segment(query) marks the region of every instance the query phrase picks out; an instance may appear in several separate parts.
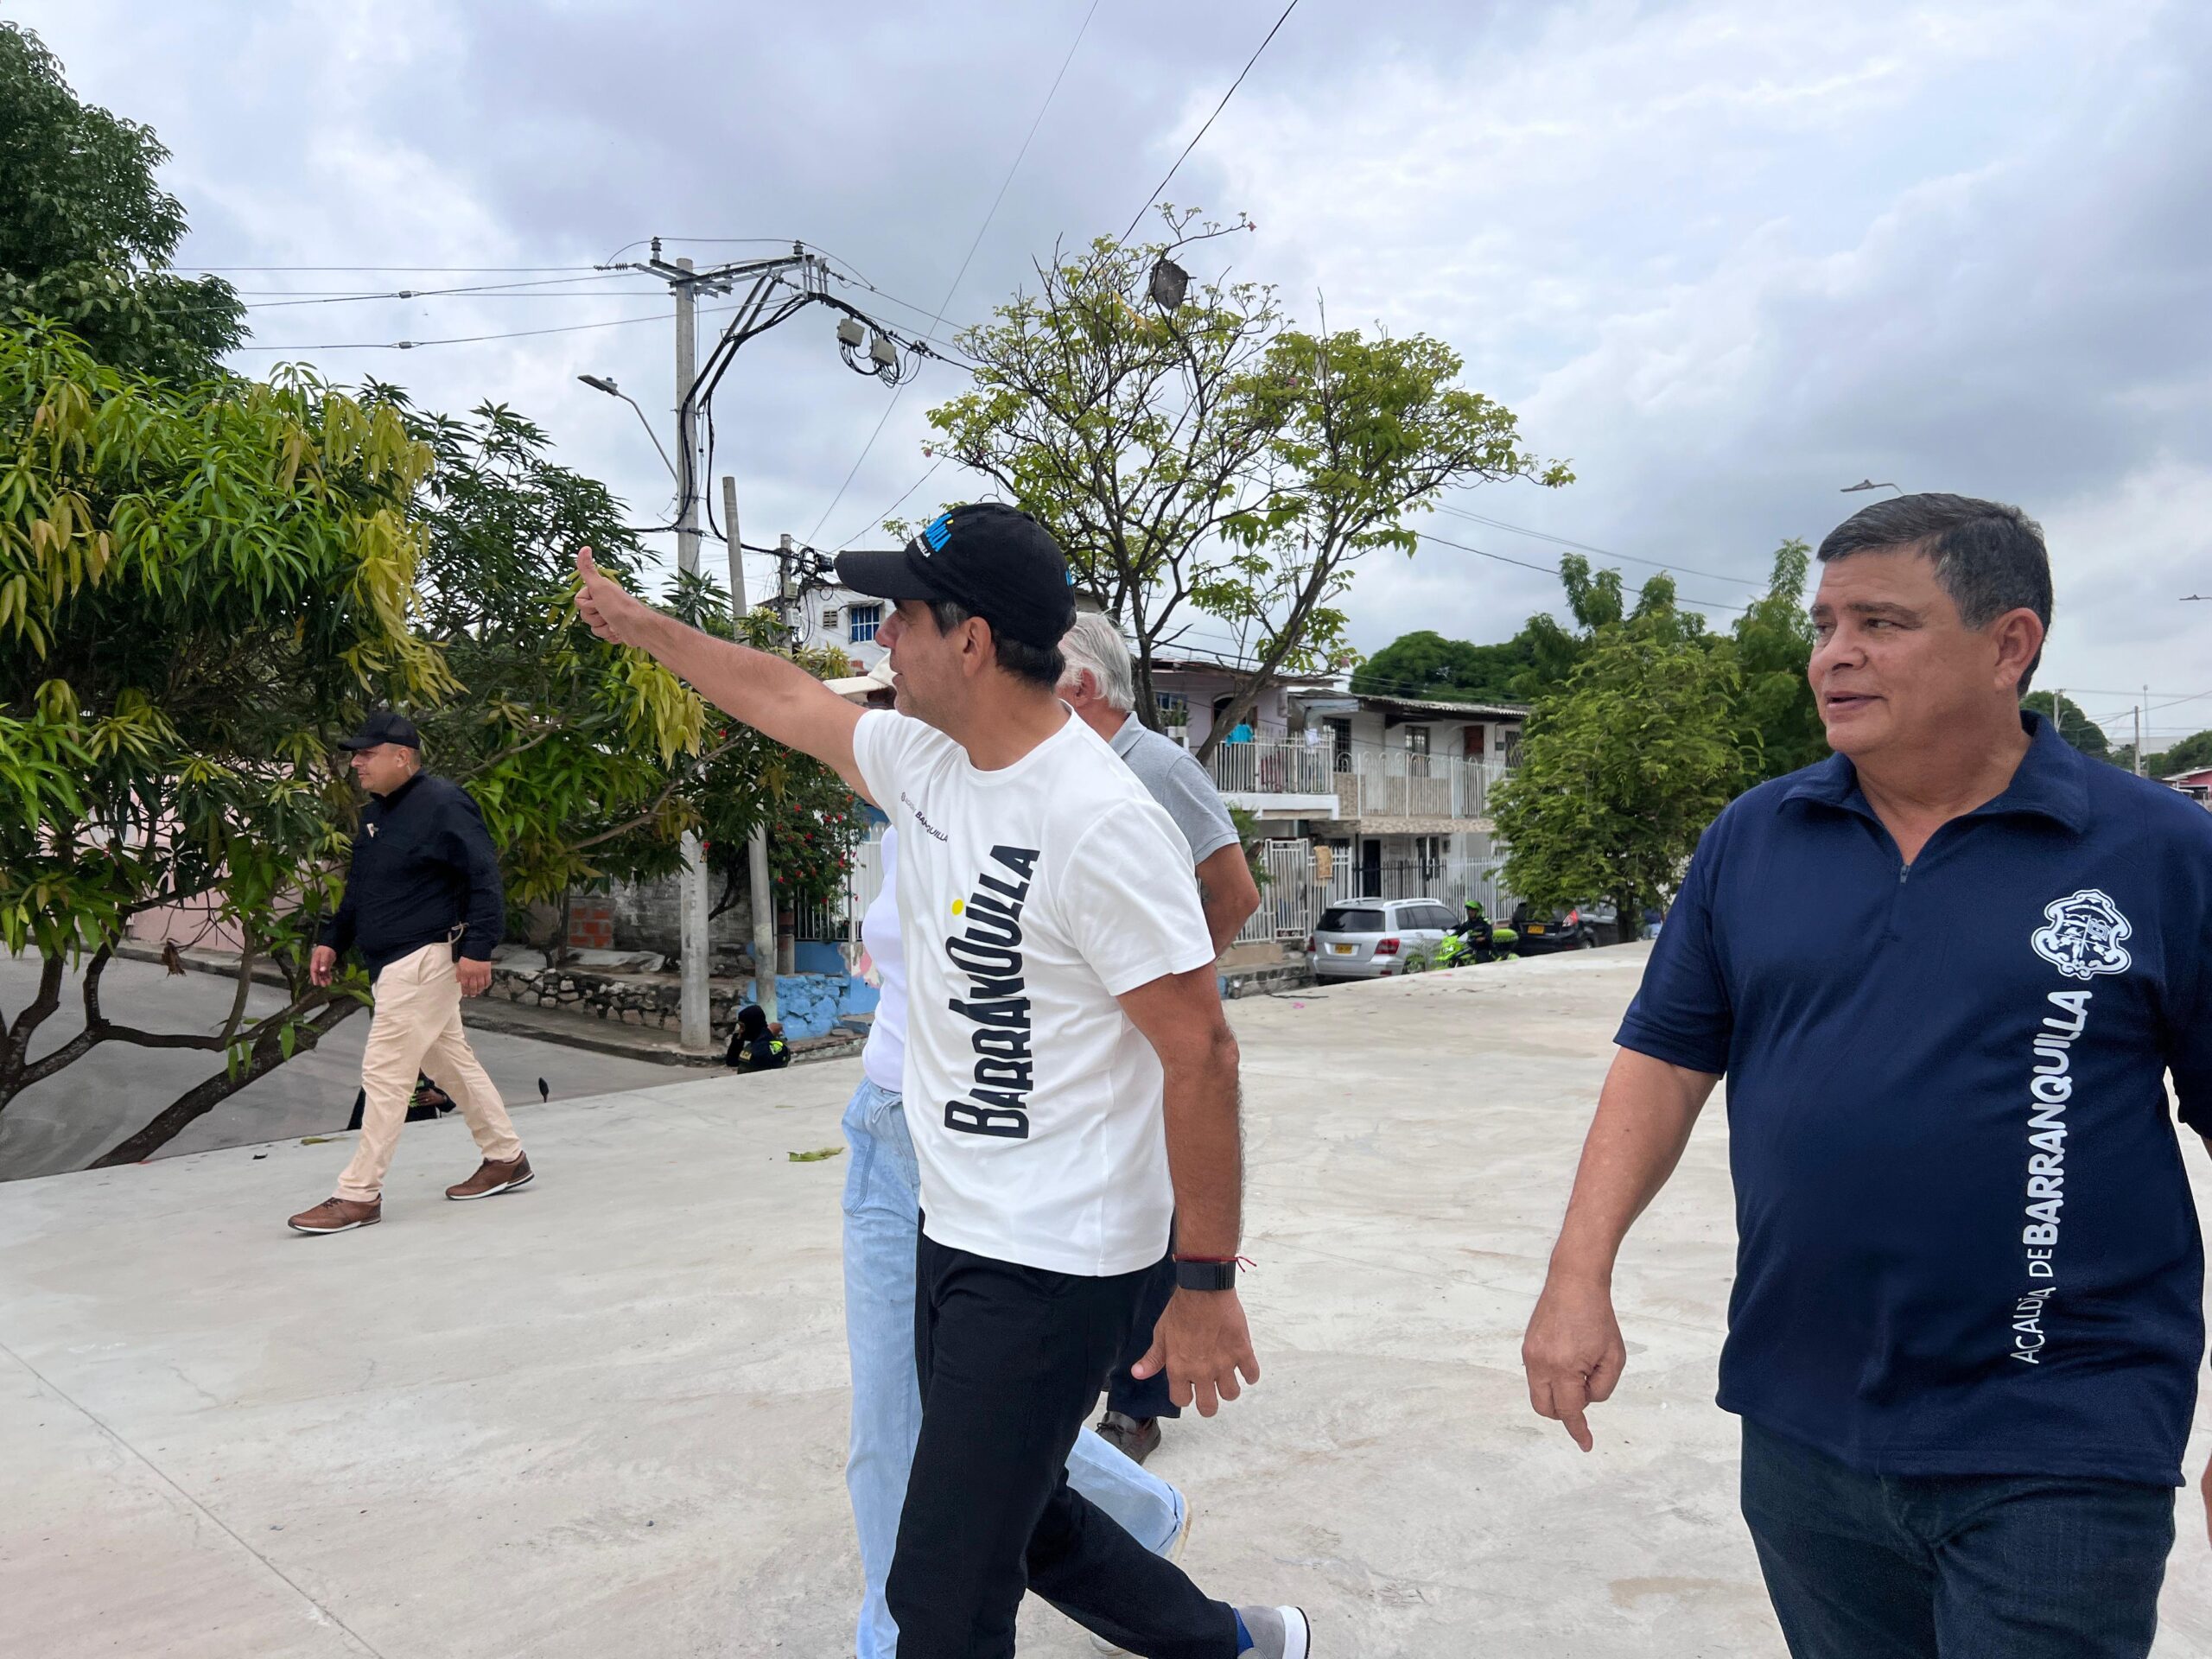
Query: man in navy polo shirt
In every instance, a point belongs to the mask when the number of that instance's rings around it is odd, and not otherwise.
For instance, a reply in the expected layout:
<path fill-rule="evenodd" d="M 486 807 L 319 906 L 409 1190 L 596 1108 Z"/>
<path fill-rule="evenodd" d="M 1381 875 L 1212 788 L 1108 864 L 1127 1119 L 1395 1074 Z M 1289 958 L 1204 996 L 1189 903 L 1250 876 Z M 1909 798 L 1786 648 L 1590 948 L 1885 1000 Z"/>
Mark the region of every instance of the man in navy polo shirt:
<path fill-rule="evenodd" d="M 1790 1652 L 1797 1657 L 2141 1656 L 2149 1650 L 2203 1345 L 2200 1235 L 2164 1084 L 2171 1071 L 2184 1125 L 2212 1135 L 2212 817 L 2185 798 L 2080 755 L 2020 706 L 2049 625 L 2051 585 L 2040 530 L 2015 508 L 1948 495 L 1916 495 L 1862 511 L 1823 543 L 1810 676 L 1834 757 L 1746 793 L 1705 835 L 1624 1022 L 1523 1354 L 1534 1405 L 1590 1450 L 1586 1408 L 1611 1396 L 1626 1358 L 1609 1287 L 1626 1230 L 1672 1173 L 1705 1098 L 1726 1074 L 1739 1246 L 1719 1403 L 1743 1418 L 1743 1508 Z"/>

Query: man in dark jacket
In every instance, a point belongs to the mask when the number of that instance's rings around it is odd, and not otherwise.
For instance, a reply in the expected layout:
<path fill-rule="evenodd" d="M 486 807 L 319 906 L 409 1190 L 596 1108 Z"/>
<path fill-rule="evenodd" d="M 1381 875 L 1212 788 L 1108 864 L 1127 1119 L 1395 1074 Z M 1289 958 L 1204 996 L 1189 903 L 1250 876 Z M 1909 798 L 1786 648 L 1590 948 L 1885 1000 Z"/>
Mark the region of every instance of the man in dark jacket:
<path fill-rule="evenodd" d="M 332 1198 L 289 1219 L 292 1229 L 312 1235 L 348 1230 L 381 1220 L 381 1189 L 420 1070 L 433 1071 L 461 1108 L 483 1157 L 476 1174 L 446 1191 L 452 1200 L 486 1198 L 528 1184 L 533 1173 L 496 1089 L 469 1047 L 459 1013 L 461 996 L 481 995 L 491 985 L 491 955 L 503 931 L 504 908 L 496 855 L 479 808 L 457 785 L 423 773 L 420 737 L 410 721 L 379 709 L 344 744 L 358 780 L 371 797 L 362 813 L 340 908 L 325 925 L 309 967 L 315 985 L 330 983 L 341 952 L 357 948 L 375 986 L 375 1009 L 362 1062 L 365 1103 L 360 1140 Z"/>

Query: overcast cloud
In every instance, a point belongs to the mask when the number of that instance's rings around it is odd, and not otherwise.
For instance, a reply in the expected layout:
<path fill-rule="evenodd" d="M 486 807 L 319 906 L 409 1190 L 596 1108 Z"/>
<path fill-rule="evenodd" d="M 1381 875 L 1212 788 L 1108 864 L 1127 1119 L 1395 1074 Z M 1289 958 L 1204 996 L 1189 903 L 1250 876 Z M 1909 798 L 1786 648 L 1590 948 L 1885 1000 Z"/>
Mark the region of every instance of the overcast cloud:
<path fill-rule="evenodd" d="M 1724 623 L 1784 537 L 1817 537 L 1864 498 L 1837 493 L 1859 477 L 2016 499 L 2046 524 L 2057 569 L 2059 616 L 2043 681 L 2069 687 L 2122 739 L 2135 684 L 2159 700 L 2212 690 L 2212 606 L 2177 602 L 2212 586 L 2212 130 L 2201 117 L 2212 61 L 2212 9 L 2197 4 L 1708 3 L 1382 6 L 1305 0 L 1167 194 L 1258 224 L 1228 250 L 1240 274 L 1278 283 L 1300 315 L 1434 333 L 1463 352 L 1471 383 L 1513 406 L 1537 450 L 1573 461 L 1574 486 L 1484 488 L 1457 504 L 1527 529 L 1713 574 L 1680 579 Z M 799 10 L 751 4 L 493 4 L 464 0 L 185 7 L 43 0 L 8 8 L 60 54 L 80 94 L 153 125 L 176 155 L 168 178 L 193 217 L 186 266 L 588 266 L 653 233 L 702 262 L 769 250 L 682 238 L 804 238 L 878 284 L 884 315 L 915 326 L 938 307 L 1089 6 L 1089 0 Z M 666 321 L 392 353 L 324 346 L 543 328 L 665 311 L 653 285 L 622 278 L 493 300 L 458 296 L 257 308 L 250 367 L 297 356 L 340 379 L 396 378 L 432 408 L 508 401 L 550 428 L 569 462 L 607 478 L 645 519 L 667 505 L 665 474 L 632 416 L 573 377 L 611 374 L 657 415 L 673 400 Z M 1120 232 L 1276 16 L 1279 0 L 1101 0 L 1030 150 L 946 313 L 956 325 L 982 316 L 1056 241 Z M 840 365 L 822 313 L 747 346 L 717 403 L 722 467 L 738 475 L 747 540 L 854 538 L 923 474 L 924 411 L 959 386 L 957 370 L 933 365 L 905 392 L 842 500 L 830 504 L 890 396 Z M 1558 599 L 1556 582 L 1513 565 L 1434 547 L 1363 569 L 1352 598 L 1356 643 L 1371 652 L 1412 626 L 1496 639 Z M 229 270 L 241 289 L 362 293 L 488 276 Z M 1539 565 L 1558 549 L 1528 535 L 1440 518 L 1439 534 Z M 2152 712 L 2157 740 L 2212 724 L 2211 695 Z M 967 493 L 949 465 L 907 509 Z"/>

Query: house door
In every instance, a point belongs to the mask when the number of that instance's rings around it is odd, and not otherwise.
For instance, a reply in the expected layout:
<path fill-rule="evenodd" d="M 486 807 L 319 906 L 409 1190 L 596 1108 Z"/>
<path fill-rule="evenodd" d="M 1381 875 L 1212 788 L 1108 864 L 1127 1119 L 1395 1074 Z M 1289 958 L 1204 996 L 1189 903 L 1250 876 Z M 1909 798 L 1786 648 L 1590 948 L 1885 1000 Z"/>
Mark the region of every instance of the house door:
<path fill-rule="evenodd" d="M 1382 896 L 1382 843 L 1379 837 L 1365 837 L 1360 842 L 1360 896 L 1363 898 L 1379 898 Z"/>
<path fill-rule="evenodd" d="M 1351 726 L 1349 718 L 1331 717 L 1325 721 L 1330 732 L 1332 748 L 1332 770 L 1338 772 L 1351 771 Z"/>

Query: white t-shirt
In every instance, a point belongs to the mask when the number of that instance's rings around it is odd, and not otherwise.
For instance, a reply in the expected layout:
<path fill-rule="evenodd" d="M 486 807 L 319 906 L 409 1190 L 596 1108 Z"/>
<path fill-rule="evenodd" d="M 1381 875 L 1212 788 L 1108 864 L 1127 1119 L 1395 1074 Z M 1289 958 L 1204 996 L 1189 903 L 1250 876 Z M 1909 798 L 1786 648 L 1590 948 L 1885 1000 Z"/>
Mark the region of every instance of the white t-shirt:
<path fill-rule="evenodd" d="M 883 885 L 862 916 L 861 936 L 864 946 L 880 974 L 880 997 L 862 1055 L 864 1076 L 879 1087 L 896 1094 L 903 1090 L 907 992 L 906 963 L 895 893 L 898 835 L 895 829 L 887 829 L 880 843 Z"/>
<path fill-rule="evenodd" d="M 1166 1250 L 1173 1205 L 1162 1124 L 1162 1069 L 1148 1043 L 1121 1011 L 1116 996 L 1165 976 L 1210 966 L 1214 957 L 1181 835 L 1106 743 L 1070 712 L 1059 731 L 1007 768 L 983 772 L 943 732 L 888 710 L 863 715 L 853 735 L 859 772 L 901 837 L 896 887 L 908 982 L 904 1108 L 919 1162 L 925 1233 L 946 1247 L 1052 1271 L 1103 1277 L 1152 1266 Z"/>

